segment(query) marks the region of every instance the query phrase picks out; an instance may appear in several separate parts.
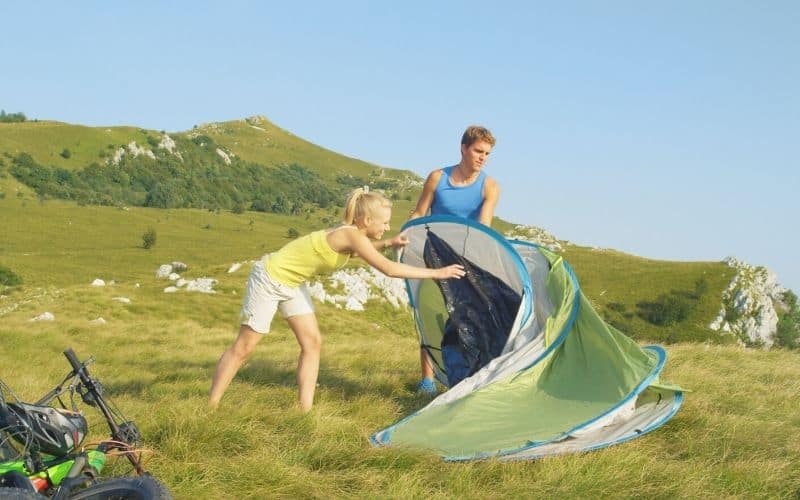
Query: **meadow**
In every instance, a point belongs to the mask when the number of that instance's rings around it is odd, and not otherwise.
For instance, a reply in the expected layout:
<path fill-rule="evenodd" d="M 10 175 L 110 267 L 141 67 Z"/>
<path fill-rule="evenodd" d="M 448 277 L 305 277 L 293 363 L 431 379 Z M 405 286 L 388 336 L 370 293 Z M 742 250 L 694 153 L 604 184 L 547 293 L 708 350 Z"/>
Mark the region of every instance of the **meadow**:
<path fill-rule="evenodd" d="M 289 227 L 302 233 L 321 226 L 322 213 L 308 219 L 270 214 L 78 206 L 73 203 L 40 199 L 8 178 L 0 181 L 0 263 L 24 278 L 24 285 L 4 292 L 0 304 L 0 376 L 23 399 L 36 399 L 69 370 L 61 351 L 70 346 L 82 357 L 95 356 L 94 371 L 123 411 L 140 425 L 148 445 L 147 468 L 168 485 L 176 498 L 550 498 L 797 498 L 800 493 L 800 352 L 750 349 L 713 342 L 671 342 L 666 345 L 669 359 L 662 377 L 691 390 L 678 414 L 663 427 L 639 439 L 594 452 L 512 463 L 494 461 L 448 463 L 423 451 L 372 448 L 367 437 L 428 403 L 413 391 L 418 373 L 416 334 L 408 311 L 373 302 L 361 314 L 319 304 L 318 315 L 323 332 L 323 355 L 315 407 L 308 415 L 297 411 L 294 370 L 299 348 L 284 322 L 278 321 L 234 382 L 216 412 L 208 412 L 206 404 L 211 375 L 219 355 L 233 340 L 249 262 L 286 242 Z M 683 274 L 666 265 L 649 278 L 603 278 L 601 270 L 616 264 L 630 275 L 636 266 L 615 253 L 570 247 L 565 253 L 592 302 L 602 310 L 609 303 L 622 301 L 629 312 L 641 298 L 624 299 L 638 279 L 668 280 L 651 295 L 689 287 L 703 272 L 714 288 L 730 278 L 720 263 L 686 265 Z M 162 292 L 169 282 L 154 278 L 158 265 L 174 261 L 187 263 L 186 279 L 208 276 L 217 279 L 216 294 Z M 154 248 L 143 250 L 141 234 L 152 226 L 158 235 Z M 398 227 L 409 207 L 400 202 L 393 223 Z M 53 322 L 29 321 L 46 310 L 55 315 Z M 632 333 L 644 344 L 662 334 Z M 96 437 L 102 436 L 102 422 L 90 419 Z M 226 273 L 233 262 L 246 262 L 237 273 Z M 90 286 L 95 277 L 114 283 L 103 287 Z M 108 469 L 108 474 L 127 471 L 122 463 Z M 106 324 L 90 323 L 101 316 Z"/>

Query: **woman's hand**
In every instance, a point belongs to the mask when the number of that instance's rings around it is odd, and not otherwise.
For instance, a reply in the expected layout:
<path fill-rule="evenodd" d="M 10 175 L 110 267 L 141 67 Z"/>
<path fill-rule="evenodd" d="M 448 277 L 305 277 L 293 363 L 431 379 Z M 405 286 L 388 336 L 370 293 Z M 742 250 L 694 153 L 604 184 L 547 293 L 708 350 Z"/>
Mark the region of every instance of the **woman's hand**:
<path fill-rule="evenodd" d="M 462 265 L 454 264 L 449 266 L 437 269 L 435 279 L 448 279 L 452 278 L 459 279 L 465 275 L 465 271 Z"/>
<path fill-rule="evenodd" d="M 396 248 L 406 246 L 409 242 L 408 238 L 406 237 L 404 233 L 400 233 L 386 242 L 387 247 L 394 247 Z"/>

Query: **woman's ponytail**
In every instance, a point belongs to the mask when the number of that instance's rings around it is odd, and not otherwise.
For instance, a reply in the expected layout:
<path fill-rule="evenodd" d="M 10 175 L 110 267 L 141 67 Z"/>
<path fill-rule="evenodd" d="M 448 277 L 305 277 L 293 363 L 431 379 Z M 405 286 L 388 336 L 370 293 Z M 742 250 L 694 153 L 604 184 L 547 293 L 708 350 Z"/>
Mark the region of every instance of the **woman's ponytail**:
<path fill-rule="evenodd" d="M 357 224 L 358 221 L 369 215 L 373 215 L 375 210 L 379 207 L 391 207 L 391 202 L 379 193 L 369 191 L 369 185 L 363 187 L 354 189 L 348 196 L 345 205 L 343 216 L 343 223 L 349 225 Z"/>

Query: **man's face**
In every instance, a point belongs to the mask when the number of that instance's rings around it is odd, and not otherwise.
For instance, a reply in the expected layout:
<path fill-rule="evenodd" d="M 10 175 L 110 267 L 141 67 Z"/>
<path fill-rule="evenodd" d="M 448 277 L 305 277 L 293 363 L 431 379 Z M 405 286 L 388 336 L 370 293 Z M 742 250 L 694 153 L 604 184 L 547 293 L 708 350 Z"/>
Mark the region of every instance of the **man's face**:
<path fill-rule="evenodd" d="M 464 145 L 461 146 L 462 160 L 463 165 L 472 171 L 479 171 L 486 163 L 492 147 L 487 141 L 479 140 L 468 146 Z"/>

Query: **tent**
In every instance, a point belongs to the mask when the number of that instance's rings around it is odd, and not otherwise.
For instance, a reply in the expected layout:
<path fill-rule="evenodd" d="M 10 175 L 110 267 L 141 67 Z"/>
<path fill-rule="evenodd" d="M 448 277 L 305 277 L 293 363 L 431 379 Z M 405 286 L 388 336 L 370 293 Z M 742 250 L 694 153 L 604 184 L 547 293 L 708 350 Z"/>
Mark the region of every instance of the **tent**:
<path fill-rule="evenodd" d="M 370 437 L 375 446 L 399 446 L 431 450 L 449 460 L 470 460 L 496 457 L 501 460 L 515 460 L 596 449 L 629 440 L 660 427 L 677 412 L 683 399 L 681 388 L 658 381 L 667 357 L 661 346 L 641 346 L 602 320 L 582 293 L 575 275 L 565 259 L 550 250 L 528 242 L 509 240 L 487 226 L 456 217 L 432 216 L 409 221 L 403 228 L 411 241 L 399 258 L 404 263 L 434 267 L 460 261 L 467 269 L 467 276 L 458 281 L 406 280 L 406 285 L 421 343 L 432 357 L 436 379 L 450 388 L 418 411 Z M 498 285 L 513 307 L 510 316 L 496 305 Z M 453 291 L 450 286 L 476 288 L 472 292 Z M 475 352 L 481 347 L 492 352 L 488 357 Z M 504 321 L 491 319 L 492 315 L 505 316 Z M 500 284 L 486 283 L 487 276 Z"/>

